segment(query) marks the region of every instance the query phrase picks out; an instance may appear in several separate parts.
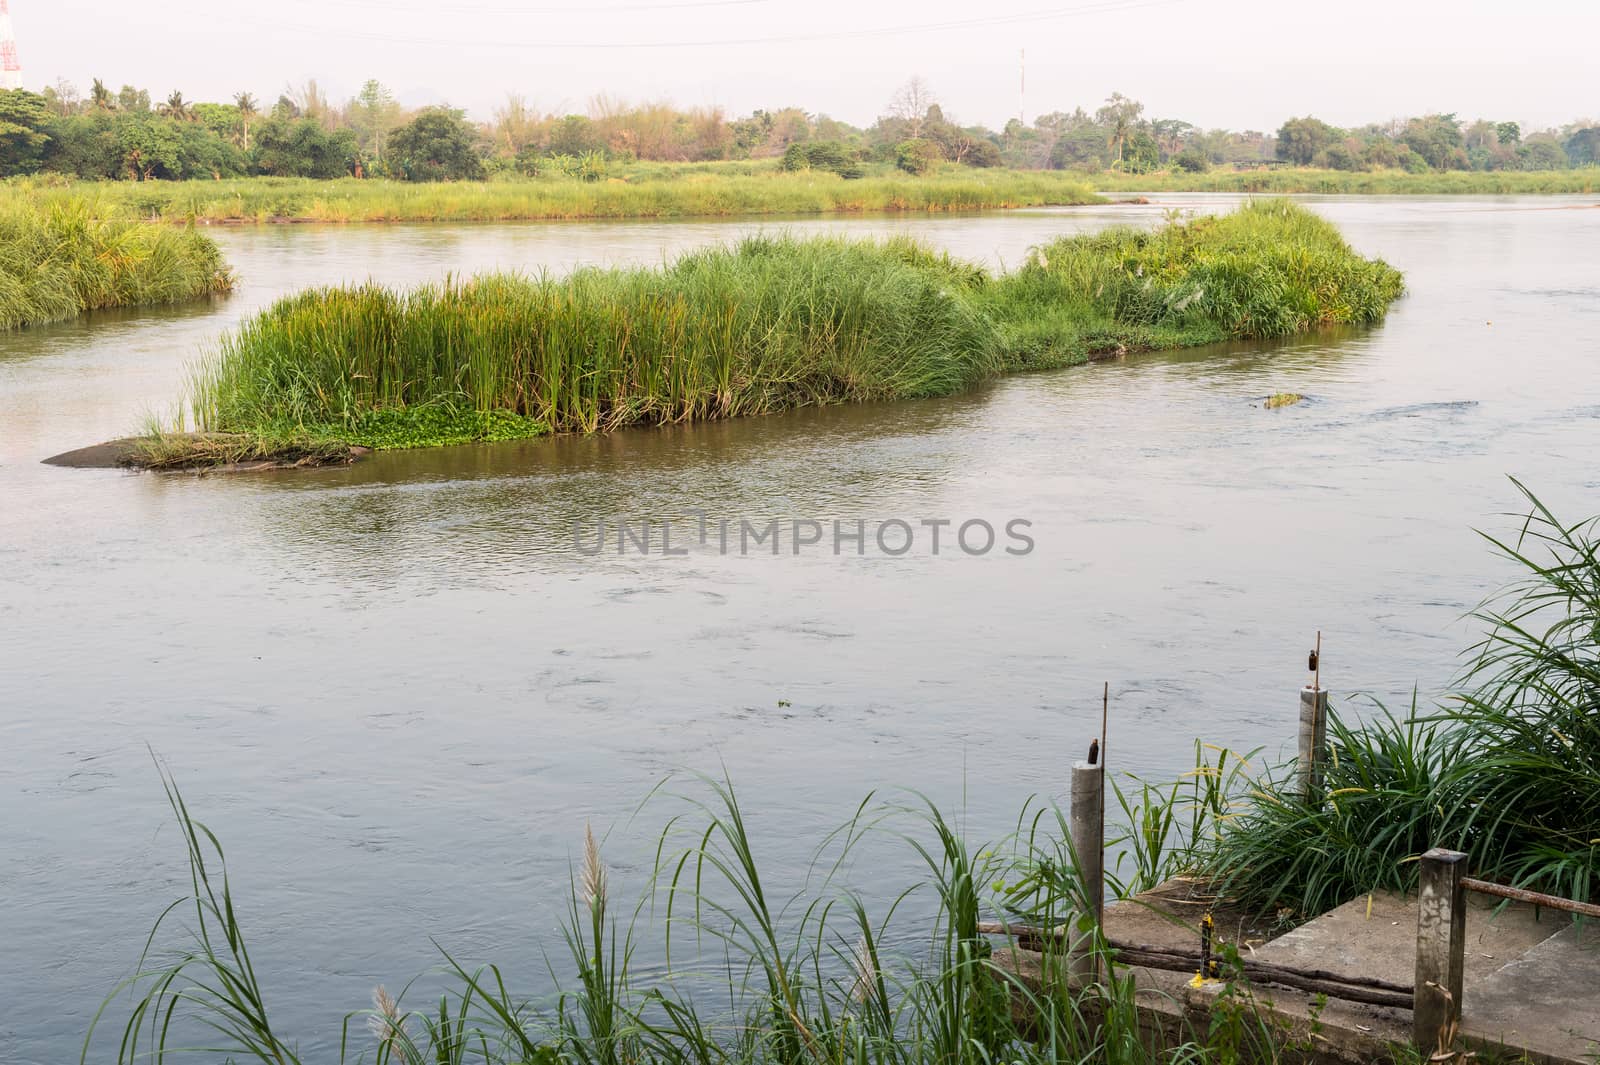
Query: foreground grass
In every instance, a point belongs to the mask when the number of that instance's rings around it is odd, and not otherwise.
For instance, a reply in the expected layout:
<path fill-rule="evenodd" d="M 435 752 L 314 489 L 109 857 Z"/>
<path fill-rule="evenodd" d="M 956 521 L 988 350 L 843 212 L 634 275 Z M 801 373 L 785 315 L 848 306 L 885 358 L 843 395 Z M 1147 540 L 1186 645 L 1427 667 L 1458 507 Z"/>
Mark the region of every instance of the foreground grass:
<path fill-rule="evenodd" d="M 622 170 L 624 176 L 595 182 L 556 177 L 482 182 L 412 183 L 383 180 L 254 178 L 219 181 L 77 183 L 15 181 L 0 188 L 0 198 L 31 198 L 47 203 L 87 198 L 101 210 L 129 218 L 187 222 L 397 222 L 550 220 L 813 215 L 872 212 L 944 212 L 1101 202 L 1081 175 L 954 168 L 928 177 L 915 177 L 891 170 L 850 182 L 826 172 L 787 173 L 774 169 L 658 165 Z"/>
<path fill-rule="evenodd" d="M 400 447 L 738 417 L 829 403 L 948 395 L 1008 371 L 1072 365 L 1103 355 L 1293 333 L 1325 324 L 1375 322 L 1403 289 L 1398 271 L 1353 253 L 1331 225 L 1303 209 L 1282 203 L 1250 205 L 1224 218 L 1206 218 L 1152 232 L 1124 229 L 1058 241 L 1041 249 L 1018 271 L 1001 277 L 914 243 L 756 237 L 735 246 L 692 253 L 661 269 L 581 270 L 563 278 L 493 275 L 396 292 L 372 285 L 314 290 L 282 300 L 226 337 L 193 371 L 186 406 L 193 428 L 304 447 L 308 442 Z"/>
<path fill-rule="evenodd" d="M 1413 174 L 1400 170 L 1357 172 L 1300 168 L 1242 171 L 1217 170 L 1204 173 L 1162 172 L 1147 174 L 1113 174 L 1083 175 L 1097 190 L 1109 192 L 1228 192 L 1235 193 L 1428 195 L 1575 194 L 1600 192 L 1600 167 L 1555 171 L 1435 172 Z"/>
<path fill-rule="evenodd" d="M 1183 1023 L 1158 1043 L 1142 1031 L 1133 977 L 1098 935 L 1088 945 L 1100 955 L 1100 979 L 1085 986 L 1069 987 L 1064 953 L 1047 945 L 1041 986 L 989 965 L 992 948 L 978 922 L 1020 913 L 1051 926 L 1090 909 L 1065 840 L 1066 816 L 1055 807 L 1030 806 L 1018 820 L 1031 829 L 992 846 L 972 847 L 936 807 L 912 796 L 905 804 L 871 800 L 824 842 L 796 892 L 764 872 L 736 792 L 727 782 L 704 778 L 701 787 L 677 797 L 680 808 L 663 833 L 639 903 L 620 901 L 594 835 L 587 831 L 560 943 L 544 960 L 557 989 L 535 1001 L 510 988 L 498 965 L 467 966 L 441 944 L 439 969 L 393 995 L 380 985 L 370 1007 L 344 1014 L 337 1061 L 389 1065 L 635 1065 L 646 1062 L 710 1065 L 1052 1065 L 1066 1062 L 1142 1065 L 1286 1060 L 1286 1022 L 1256 1010 L 1236 967 L 1224 970 L 1236 983 L 1204 1021 Z M 275 1024 L 269 1002 L 281 974 L 257 971 L 219 839 L 192 816 L 174 782 L 164 781 L 187 853 L 192 889 L 158 920 L 135 972 L 107 998 L 85 1038 L 82 1060 L 128 1064 L 182 1057 L 289 1065 L 335 1058 L 303 1056 L 298 1039 Z M 841 881 L 841 869 L 870 862 L 885 846 L 908 847 L 923 872 L 885 904 L 871 906 Z M 995 898 L 997 881 L 1020 877 L 1034 886 Z M 662 956 L 642 959 L 637 944 L 648 938 L 666 942 Z M 1397 1051 L 1397 1061 L 1415 1065 L 1417 1056 Z M 324 1042 L 340 1019 L 329 1016 Z"/>
<path fill-rule="evenodd" d="M 42 203 L 33 200 L 0 204 L 0 331 L 63 320 L 93 309 L 179 302 L 231 290 L 233 279 L 214 241 L 190 229 L 176 229 L 102 217 L 82 202 Z"/>

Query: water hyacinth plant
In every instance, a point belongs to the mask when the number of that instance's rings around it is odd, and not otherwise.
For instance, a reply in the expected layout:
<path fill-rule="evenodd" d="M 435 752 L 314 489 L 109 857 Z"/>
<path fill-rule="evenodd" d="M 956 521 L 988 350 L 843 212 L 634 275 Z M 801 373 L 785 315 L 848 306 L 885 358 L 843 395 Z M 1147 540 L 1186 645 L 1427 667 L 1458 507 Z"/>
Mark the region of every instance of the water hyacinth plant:
<path fill-rule="evenodd" d="M 582 269 L 566 277 L 491 275 L 397 292 L 373 285 L 319 289 L 286 298 L 238 328 L 194 369 L 187 398 L 195 429 L 275 441 L 290 450 L 329 440 L 380 447 L 409 446 L 736 417 L 829 403 L 948 395 L 1010 371 L 1072 365 L 1100 354 L 1202 344 L 1230 338 L 1278 336 L 1327 324 L 1376 322 L 1403 289 L 1397 270 L 1350 250 L 1331 225 L 1298 206 L 1272 203 L 1148 232 L 1126 229 L 1056 241 L 1017 272 L 1000 276 L 905 239 L 874 242 L 765 236 L 691 253 L 660 269 Z"/>

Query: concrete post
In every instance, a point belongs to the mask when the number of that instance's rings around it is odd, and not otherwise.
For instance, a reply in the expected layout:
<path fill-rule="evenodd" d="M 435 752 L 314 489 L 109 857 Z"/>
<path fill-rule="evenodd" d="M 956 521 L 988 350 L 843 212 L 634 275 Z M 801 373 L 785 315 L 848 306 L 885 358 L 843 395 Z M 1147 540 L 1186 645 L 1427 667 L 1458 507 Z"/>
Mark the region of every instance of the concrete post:
<path fill-rule="evenodd" d="M 1101 764 L 1076 763 L 1072 769 L 1070 820 L 1071 837 L 1083 890 L 1092 906 L 1093 926 L 1085 930 L 1078 927 L 1083 914 L 1073 914 L 1069 940 L 1069 976 L 1072 984 L 1081 988 L 1098 980 L 1098 956 L 1095 950 L 1103 917 L 1104 883 L 1104 778 L 1102 757 Z"/>
<path fill-rule="evenodd" d="M 1300 699 L 1297 772 L 1301 794 L 1309 800 L 1315 798 L 1321 791 L 1327 755 L 1328 690 L 1308 686 L 1300 690 Z"/>
<path fill-rule="evenodd" d="M 1467 854 L 1436 848 L 1425 853 L 1421 858 L 1415 979 L 1414 1034 L 1416 1046 L 1425 1056 L 1438 1050 L 1440 1037 L 1459 1023 L 1462 1007 L 1466 910 L 1464 880 L 1467 870 Z"/>

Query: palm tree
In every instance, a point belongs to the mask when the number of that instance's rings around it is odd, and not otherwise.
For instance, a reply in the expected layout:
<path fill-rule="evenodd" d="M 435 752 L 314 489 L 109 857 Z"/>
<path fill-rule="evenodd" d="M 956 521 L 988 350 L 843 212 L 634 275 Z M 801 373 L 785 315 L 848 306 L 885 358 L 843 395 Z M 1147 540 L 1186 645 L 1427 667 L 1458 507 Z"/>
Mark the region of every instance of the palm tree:
<path fill-rule="evenodd" d="M 180 91 L 174 90 L 164 102 L 158 106 L 158 113 L 170 118 L 182 121 L 192 117 L 192 113 L 189 105 Z"/>
<path fill-rule="evenodd" d="M 259 113 L 258 105 L 253 95 L 248 92 L 239 92 L 234 98 L 234 102 L 240 114 L 243 128 L 243 136 L 242 147 L 244 151 L 249 151 L 249 132 L 250 120 Z"/>
<path fill-rule="evenodd" d="M 91 93 L 91 104 L 96 109 L 106 111 L 114 110 L 116 106 L 114 96 L 100 78 L 94 78 Z"/>

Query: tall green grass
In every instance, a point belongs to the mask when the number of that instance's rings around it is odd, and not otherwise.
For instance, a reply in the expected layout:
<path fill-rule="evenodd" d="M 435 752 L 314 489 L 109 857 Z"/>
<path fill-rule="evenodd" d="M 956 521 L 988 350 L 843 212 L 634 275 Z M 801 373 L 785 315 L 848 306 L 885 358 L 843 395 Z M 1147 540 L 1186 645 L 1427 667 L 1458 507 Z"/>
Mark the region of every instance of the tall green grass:
<path fill-rule="evenodd" d="M 1151 230 L 1118 227 L 1090 235 L 1063 238 L 1034 251 L 1023 267 L 983 293 L 984 304 L 999 325 L 1006 362 L 1014 368 L 1060 365 L 1096 355 L 1197 345 L 1230 339 L 1280 337 L 1326 325 L 1377 322 L 1403 290 L 1403 277 L 1385 262 L 1357 255 L 1328 220 L 1290 203 L 1257 201 L 1224 216 L 1208 216 Z"/>
<path fill-rule="evenodd" d="M 415 183 L 384 180 L 255 178 L 218 181 L 82 183 L 37 179 L 0 184 L 0 200 L 29 197 L 49 203 L 87 199 L 121 218 L 186 222 L 393 222 L 549 220 L 804 215 L 873 212 L 944 212 L 1101 202 L 1081 175 L 957 168 L 920 178 L 890 170 L 850 182 L 826 172 L 791 173 L 743 164 L 640 164 L 619 169 L 614 177 L 593 183 L 559 176 L 479 182 Z"/>
<path fill-rule="evenodd" d="M 1216 880 L 1220 889 L 1265 907 L 1279 904 L 1311 917 L 1370 890 L 1413 890 L 1420 853 L 1437 845 L 1468 852 L 1474 875 L 1583 901 L 1600 898 L 1600 518 L 1567 524 L 1518 483 L 1531 509 L 1517 538 L 1489 541 L 1525 575 L 1473 614 L 1488 630 L 1471 651 L 1457 694 L 1435 709 L 1414 704 L 1403 718 L 1381 710 L 1360 723 L 1333 715 L 1329 729 L 1330 756 L 1322 794 L 1301 796 L 1288 766 L 1248 781 L 1236 778 L 1224 830 L 1192 850 L 1188 862 Z"/>
<path fill-rule="evenodd" d="M 1256 1014 L 1247 996 L 1224 996 L 1215 1018 L 1154 1039 L 1142 1029 L 1132 976 L 1097 935 L 1101 978 L 1083 987 L 1068 982 L 1060 949 L 1047 945 L 1039 982 L 990 964 L 991 942 L 978 931 L 979 920 L 1017 911 L 991 885 L 1009 872 L 1055 861 L 1049 889 L 1037 892 L 1027 912 L 1052 924 L 1088 910 L 1081 886 L 1057 845 L 1066 817 L 1052 807 L 1023 813 L 1031 829 L 997 845 L 973 848 L 932 803 L 869 801 L 823 842 L 801 888 L 771 881 L 732 784 L 706 777 L 666 826 L 643 898 L 632 908 L 621 906 L 594 835 L 586 831 L 583 860 L 572 878 L 565 960 L 548 962 L 559 989 L 536 1004 L 510 987 L 498 965 L 467 968 L 442 946 L 441 997 L 418 1003 L 376 988 L 372 1006 L 345 1015 L 338 1061 L 384 1065 L 627 1065 L 648 1062 L 694 1065 L 1052 1065 L 1065 1062 L 1141 1065 L 1277 1060 L 1282 1026 Z M 113 1039 L 119 1065 L 184 1057 L 288 1065 L 310 1061 L 272 1021 L 268 974 L 257 975 L 217 838 L 194 818 L 170 778 L 163 778 L 187 848 L 193 891 L 168 911 L 191 917 L 182 932 L 159 920 L 136 972 L 106 1000 L 84 1042 L 83 1061 L 108 1060 Z M 890 900 L 871 905 L 842 883 L 841 871 L 882 845 L 908 846 L 922 872 Z M 665 947 L 651 980 L 635 964 L 641 922 L 662 921 Z"/>
<path fill-rule="evenodd" d="M 187 409 L 196 429 L 290 441 L 329 440 L 388 447 L 735 417 L 828 403 L 954 394 L 1003 372 L 1082 362 L 1098 353 L 1206 343 L 1233 337 L 1276 336 L 1328 323 L 1375 321 L 1403 288 L 1398 271 L 1352 252 L 1330 224 L 1293 205 L 1272 203 L 1149 233 L 1128 229 L 1058 241 L 1041 250 L 1018 272 L 1000 277 L 906 240 L 875 243 L 765 236 L 687 255 L 661 269 L 582 270 L 563 278 L 490 275 L 396 292 L 372 285 L 314 290 L 282 300 L 226 337 L 193 371 Z"/>
<path fill-rule="evenodd" d="M 1360 172 L 1298 168 L 1237 171 L 1214 170 L 1202 173 L 1164 172 L 1148 174 L 1115 174 L 1079 175 L 1099 190 L 1110 192 L 1207 192 L 1299 194 L 1426 195 L 1582 194 L 1600 192 L 1600 167 L 1552 171 L 1434 172 L 1415 174 L 1396 169 Z"/>
<path fill-rule="evenodd" d="M 32 200 L 0 204 L 0 330 L 63 320 L 94 309 L 179 302 L 230 290 L 233 279 L 215 242 L 191 229 L 176 229 L 102 217 L 81 201 L 45 204 Z"/>

